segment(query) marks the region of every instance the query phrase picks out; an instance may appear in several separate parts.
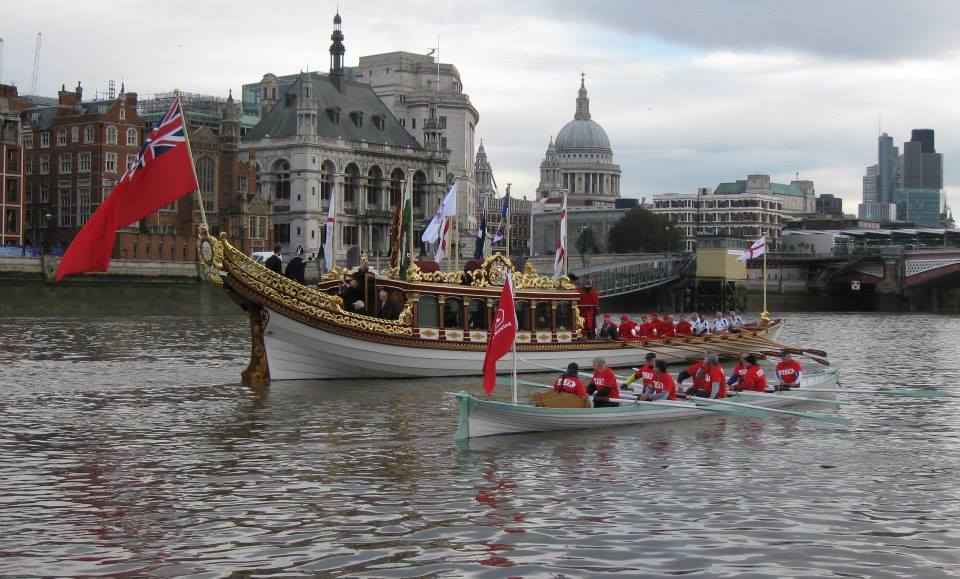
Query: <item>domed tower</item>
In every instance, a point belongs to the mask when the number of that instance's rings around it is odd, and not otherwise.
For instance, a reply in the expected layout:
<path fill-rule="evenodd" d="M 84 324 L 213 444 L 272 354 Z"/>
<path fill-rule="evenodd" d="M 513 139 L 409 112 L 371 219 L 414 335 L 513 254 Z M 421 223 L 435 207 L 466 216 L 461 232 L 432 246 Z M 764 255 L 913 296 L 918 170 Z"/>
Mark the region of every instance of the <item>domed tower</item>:
<path fill-rule="evenodd" d="M 581 75 L 581 85 L 578 92 L 574 119 L 563 126 L 548 146 L 545 157 L 541 163 L 541 181 L 537 190 L 538 198 L 553 203 L 559 203 L 564 193 L 568 194 L 569 205 L 611 206 L 620 195 L 620 167 L 613 163 L 613 151 L 608 137 L 603 127 L 591 118 L 590 102 L 583 75 Z"/>

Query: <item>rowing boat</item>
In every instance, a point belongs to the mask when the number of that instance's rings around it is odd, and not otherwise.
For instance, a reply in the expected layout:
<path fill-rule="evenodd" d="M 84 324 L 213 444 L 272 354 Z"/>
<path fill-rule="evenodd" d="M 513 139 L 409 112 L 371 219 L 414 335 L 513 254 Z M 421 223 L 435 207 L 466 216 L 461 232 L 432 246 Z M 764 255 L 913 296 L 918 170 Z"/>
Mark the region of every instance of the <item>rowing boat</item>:
<path fill-rule="evenodd" d="M 731 412 L 727 407 L 717 405 L 699 406 L 692 402 L 661 405 L 657 403 L 639 404 L 623 404 L 619 407 L 607 408 L 548 408 L 482 399 L 463 392 L 452 393 L 457 398 L 460 415 L 455 439 L 459 440 L 496 435 L 534 432 L 616 427 L 697 418 L 714 413 Z M 829 399 L 833 394 L 825 392 L 805 392 L 803 387 L 814 388 L 839 387 L 838 370 L 832 369 L 827 371 L 802 376 L 802 387 L 786 392 L 761 396 L 751 396 L 748 401 L 750 406 L 780 409 L 811 403 L 809 399 Z"/>

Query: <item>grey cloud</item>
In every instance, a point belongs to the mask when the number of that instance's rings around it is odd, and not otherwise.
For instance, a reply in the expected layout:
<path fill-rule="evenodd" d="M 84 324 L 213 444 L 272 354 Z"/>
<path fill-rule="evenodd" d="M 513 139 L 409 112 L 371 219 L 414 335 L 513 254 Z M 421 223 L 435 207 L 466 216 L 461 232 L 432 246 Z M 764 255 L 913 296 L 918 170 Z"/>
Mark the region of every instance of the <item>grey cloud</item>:
<path fill-rule="evenodd" d="M 669 42 L 712 50 L 743 50 L 748 51 L 778 49 L 856 59 L 889 59 L 933 55 L 956 48 L 960 45 L 956 32 L 960 19 L 960 3 L 953 0 L 918 0 L 910 2 L 899 0 L 784 0 L 613 0 L 586 4 L 579 0 L 550 0 L 537 4 L 536 10 L 545 17 L 580 22 L 587 21 L 628 34 L 649 35 Z M 532 4 L 520 4 L 527 9 L 534 9 Z"/>

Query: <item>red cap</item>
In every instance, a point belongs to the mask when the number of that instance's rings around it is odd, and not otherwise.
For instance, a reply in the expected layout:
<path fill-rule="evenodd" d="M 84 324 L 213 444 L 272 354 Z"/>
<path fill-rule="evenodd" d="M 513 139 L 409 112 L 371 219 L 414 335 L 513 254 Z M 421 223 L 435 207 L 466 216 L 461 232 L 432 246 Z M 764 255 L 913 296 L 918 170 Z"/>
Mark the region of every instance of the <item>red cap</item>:
<path fill-rule="evenodd" d="M 642 317 L 641 315 L 641 320 L 648 320 L 648 316 L 644 315 Z"/>
<path fill-rule="evenodd" d="M 655 312 L 654 312 L 650 315 L 654 318 L 658 318 L 658 314 Z"/>
<path fill-rule="evenodd" d="M 624 314 L 620 316 L 621 321 L 627 321 L 629 320 L 629 316 L 625 314 Z"/>
<path fill-rule="evenodd" d="M 607 320 L 611 319 L 611 315 L 609 314 L 603 314 L 603 318 L 606 320 Z"/>

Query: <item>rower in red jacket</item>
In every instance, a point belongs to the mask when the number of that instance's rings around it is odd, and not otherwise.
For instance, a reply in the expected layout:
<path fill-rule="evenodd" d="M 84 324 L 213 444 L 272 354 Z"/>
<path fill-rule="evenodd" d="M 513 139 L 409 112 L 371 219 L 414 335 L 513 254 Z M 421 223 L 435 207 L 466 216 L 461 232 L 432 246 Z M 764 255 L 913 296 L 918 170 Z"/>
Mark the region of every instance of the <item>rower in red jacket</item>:
<path fill-rule="evenodd" d="M 785 390 L 800 387 L 800 381 L 802 377 L 802 369 L 800 365 L 796 360 L 792 359 L 791 353 L 787 350 L 783 350 L 781 356 L 781 360 L 776 367 L 776 373 L 779 381 L 778 390 Z"/>
<path fill-rule="evenodd" d="M 739 362 L 736 367 L 735 367 L 727 381 L 727 385 L 734 388 L 736 390 L 742 390 L 743 378 L 749 367 L 745 360 L 747 354 L 745 353 L 740 356 Z"/>
<path fill-rule="evenodd" d="M 637 324 L 630 319 L 628 315 L 625 314 L 621 316 L 621 322 L 618 331 L 618 339 L 623 340 L 631 340 L 636 338 L 636 334 L 635 329 Z"/>
<path fill-rule="evenodd" d="M 633 374 L 626 379 L 625 386 L 631 385 L 634 381 L 639 379 L 641 382 L 641 392 L 646 391 L 652 384 L 655 371 L 656 354 L 649 352 L 645 355 L 645 363 Z"/>
<path fill-rule="evenodd" d="M 587 393 L 585 387 L 578 377 L 579 371 L 578 363 L 572 362 L 568 366 L 567 371 L 559 376 L 556 380 L 553 386 L 554 391 L 559 392 L 564 392 L 577 395 L 582 398 L 587 398 Z"/>
<path fill-rule="evenodd" d="M 640 338 L 645 339 L 654 339 L 655 337 L 652 327 L 647 316 L 643 315 L 645 316 L 641 316 L 641 322 L 637 328 L 637 333 Z"/>
<path fill-rule="evenodd" d="M 664 332 L 664 327 L 662 321 L 659 316 L 658 312 L 652 312 L 650 324 L 654 335 L 658 338 L 662 337 Z"/>
<path fill-rule="evenodd" d="M 589 277 L 585 277 L 579 291 L 580 296 L 579 303 L 580 312 L 584 320 L 584 334 L 589 338 L 595 337 L 595 321 L 599 311 L 599 296 L 597 290 L 593 288 Z"/>
<path fill-rule="evenodd" d="M 593 395 L 593 399 L 594 407 L 615 407 L 619 406 L 619 402 L 611 402 L 610 399 L 620 399 L 620 394 L 617 379 L 612 369 L 607 367 L 605 358 L 596 358 L 593 362 L 594 373 L 591 382 L 586 389 L 587 394 Z"/>
<path fill-rule="evenodd" d="M 659 337 L 673 337 L 677 335 L 676 328 L 671 315 L 670 314 L 666 314 L 661 322 L 662 332 Z"/>
<path fill-rule="evenodd" d="M 756 358 L 752 353 L 745 357 L 745 361 L 748 367 L 743 377 L 742 390 L 761 392 L 766 392 L 767 388 L 765 373 L 762 368 L 758 365 Z"/>
<path fill-rule="evenodd" d="M 680 314 L 678 322 L 676 326 L 676 331 L 677 335 L 682 336 L 693 336 L 693 331 L 691 323 L 687 320 L 684 314 Z"/>
<path fill-rule="evenodd" d="M 693 378 L 693 389 L 707 390 L 704 369 L 706 354 L 704 358 L 696 362 L 695 362 L 679 373 L 675 382 L 682 387 L 684 381 L 688 378 Z"/>
<path fill-rule="evenodd" d="M 725 377 L 717 355 L 715 354 L 707 354 L 704 359 L 704 363 L 698 375 L 702 372 L 703 378 L 698 387 L 697 380 L 695 377 L 694 386 L 685 392 L 689 396 L 693 396 L 705 398 L 725 398 L 727 394 L 727 386 Z"/>
<path fill-rule="evenodd" d="M 677 386 L 672 377 L 668 374 L 666 361 L 661 360 L 657 360 L 654 368 L 656 368 L 652 382 L 650 391 L 640 396 L 638 399 L 643 400 L 677 400 L 676 394 Z"/>

